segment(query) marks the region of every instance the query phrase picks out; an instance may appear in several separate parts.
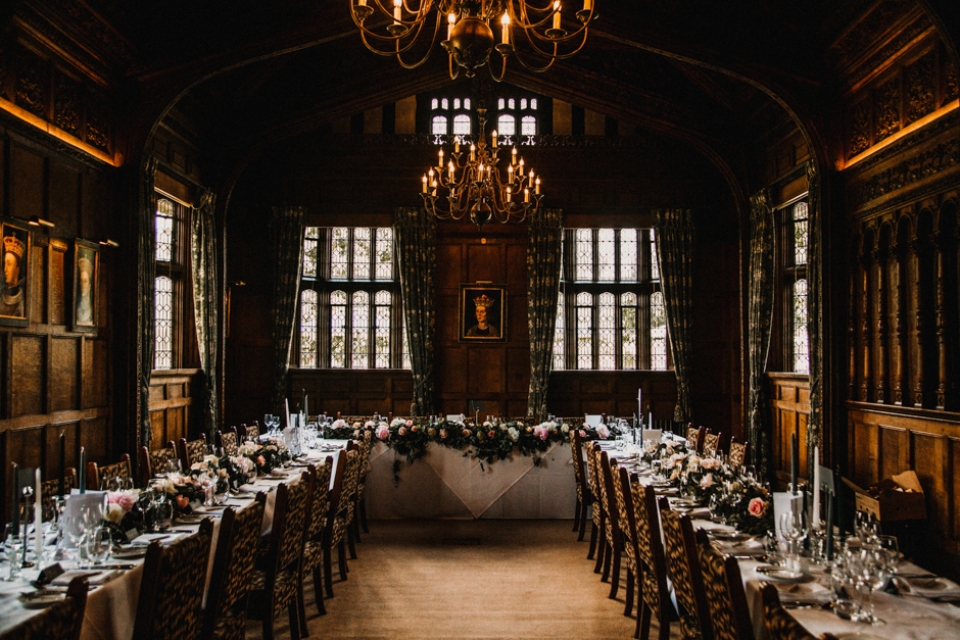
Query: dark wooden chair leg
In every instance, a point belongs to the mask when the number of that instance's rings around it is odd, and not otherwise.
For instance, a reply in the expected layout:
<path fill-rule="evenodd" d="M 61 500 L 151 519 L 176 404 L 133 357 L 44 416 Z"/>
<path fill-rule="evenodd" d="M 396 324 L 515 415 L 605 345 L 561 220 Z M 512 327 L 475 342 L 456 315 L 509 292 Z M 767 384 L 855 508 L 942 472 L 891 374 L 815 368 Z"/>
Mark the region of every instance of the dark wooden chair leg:
<path fill-rule="evenodd" d="M 324 586 L 322 566 L 318 565 L 313 568 L 313 574 L 315 593 L 315 598 L 318 610 L 320 615 L 326 615 L 323 593 Z"/>
<path fill-rule="evenodd" d="M 581 509 L 581 502 L 578 498 L 575 505 L 575 512 L 572 531 L 577 531 L 579 526 L 580 517 Z"/>
<path fill-rule="evenodd" d="M 338 546 L 338 560 L 340 579 L 343 580 L 347 580 L 347 556 L 345 543 L 341 541 Z"/>
<path fill-rule="evenodd" d="M 288 606 L 291 640 L 300 640 L 301 636 L 301 622 L 298 613 L 298 603 L 294 601 Z"/>
<path fill-rule="evenodd" d="M 327 598 L 334 598 L 332 572 L 332 557 L 333 549 L 329 548 L 324 550 L 324 587 Z"/>
<path fill-rule="evenodd" d="M 621 554 L 619 549 L 613 548 L 612 550 L 612 564 L 610 578 L 611 582 L 610 599 L 615 599 L 619 590 L 621 567 Z"/>
<path fill-rule="evenodd" d="M 347 544 L 349 548 L 350 559 L 357 559 L 357 555 L 356 551 L 354 531 L 353 530 L 355 526 L 355 520 L 347 530 Z"/>
<path fill-rule="evenodd" d="M 637 618 L 637 623 L 635 637 L 639 640 L 648 640 L 650 628 L 652 611 L 643 603 L 641 602 L 637 604 L 640 608 Z"/>
<path fill-rule="evenodd" d="M 625 598 L 625 605 L 624 616 L 630 617 L 633 608 L 634 588 L 636 580 L 631 570 L 628 568 L 627 573 L 626 589 Z"/>

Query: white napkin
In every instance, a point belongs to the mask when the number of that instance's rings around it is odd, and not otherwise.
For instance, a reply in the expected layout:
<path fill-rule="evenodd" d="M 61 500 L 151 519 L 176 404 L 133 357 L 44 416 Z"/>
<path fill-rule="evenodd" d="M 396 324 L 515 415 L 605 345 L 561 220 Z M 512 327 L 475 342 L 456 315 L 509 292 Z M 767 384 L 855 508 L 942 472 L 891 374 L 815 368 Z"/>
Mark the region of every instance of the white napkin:
<path fill-rule="evenodd" d="M 148 545 L 155 540 L 159 541 L 165 546 L 175 541 L 186 534 L 178 533 L 150 533 L 146 534 L 143 534 L 131 541 L 131 545 L 145 546 Z"/>
<path fill-rule="evenodd" d="M 917 595 L 927 598 L 960 597 L 960 586 L 948 579 L 941 577 L 907 577 L 895 576 L 893 580 L 895 585 L 902 595 Z"/>
<path fill-rule="evenodd" d="M 90 570 L 70 570 L 61 574 L 50 583 L 54 586 L 67 586 L 74 578 L 81 577 L 87 577 L 88 584 L 95 585 L 101 585 L 108 581 L 119 572 L 115 570 L 104 571 Z"/>
<path fill-rule="evenodd" d="M 832 589 L 817 582 L 803 582 L 794 584 L 784 585 L 779 584 L 775 585 L 778 590 L 781 603 L 800 604 L 820 604 L 832 601 L 835 595 Z"/>

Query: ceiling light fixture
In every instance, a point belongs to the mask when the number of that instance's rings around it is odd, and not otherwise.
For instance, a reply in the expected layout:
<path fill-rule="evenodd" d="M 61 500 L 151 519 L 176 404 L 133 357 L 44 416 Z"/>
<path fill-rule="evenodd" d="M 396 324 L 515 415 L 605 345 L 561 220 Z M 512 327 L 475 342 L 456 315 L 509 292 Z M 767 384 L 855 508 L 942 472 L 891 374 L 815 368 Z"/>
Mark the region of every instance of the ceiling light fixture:
<path fill-rule="evenodd" d="M 577 22 L 571 32 L 564 29 L 561 0 L 549 1 L 543 6 L 533 6 L 526 0 L 350 0 L 353 20 L 359 29 L 362 41 L 369 50 L 380 55 L 395 56 L 402 68 L 411 69 L 421 66 L 432 53 L 442 24 L 446 22 L 446 39 L 440 43 L 448 53 L 450 78 L 455 80 L 462 67 L 467 77 L 473 77 L 476 69 L 486 65 L 493 79 L 499 82 L 505 75 L 508 57 L 513 55 L 524 68 L 538 72 L 547 70 L 558 60 L 568 58 L 579 52 L 586 42 L 590 25 L 594 18 L 594 0 L 583 0 L 583 8 L 574 14 Z M 417 47 L 426 50 L 420 59 L 410 62 L 402 59 L 421 39 L 421 35 L 430 42 Z M 494 49 L 500 54 L 501 65 L 498 76 L 491 54 Z M 495 29 L 499 25 L 500 43 L 496 44 Z M 525 57 L 539 62 L 528 63 Z"/>
<path fill-rule="evenodd" d="M 478 108 L 479 134 L 477 143 L 470 143 L 468 153 L 461 152 L 461 140 L 459 136 L 454 137 L 454 149 L 445 167 L 444 149 L 440 148 L 438 154 L 438 164 L 422 176 L 422 195 L 426 209 L 437 218 L 459 220 L 466 215 L 480 228 L 492 219 L 505 224 L 512 219 L 520 222 L 537 212 L 541 199 L 541 181 L 532 168 L 527 172 L 523 158 L 518 159 L 516 146 L 512 148 L 510 160 L 506 165 L 506 179 L 502 177 L 498 155 L 500 149 L 496 129 L 491 133 L 491 145 L 487 145 L 485 137 L 486 108 Z M 438 204 L 440 188 L 446 190 L 446 206 Z"/>
<path fill-rule="evenodd" d="M 56 226 L 54 222 L 34 215 L 29 218 L 28 223 L 31 226 L 53 228 Z"/>

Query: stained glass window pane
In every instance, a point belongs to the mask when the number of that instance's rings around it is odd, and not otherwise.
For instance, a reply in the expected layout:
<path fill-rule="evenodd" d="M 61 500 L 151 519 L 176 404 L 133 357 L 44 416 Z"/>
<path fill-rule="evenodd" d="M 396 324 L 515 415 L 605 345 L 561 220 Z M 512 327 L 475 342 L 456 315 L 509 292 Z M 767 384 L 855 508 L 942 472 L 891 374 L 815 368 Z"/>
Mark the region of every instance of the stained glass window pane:
<path fill-rule="evenodd" d="M 502 111 L 505 107 L 505 99 L 503 98 L 499 98 L 498 101 L 498 109 Z"/>
<path fill-rule="evenodd" d="M 576 299 L 576 309 L 577 359 L 577 369 L 593 369 L 593 296 L 588 293 L 579 293 Z"/>
<path fill-rule="evenodd" d="M 621 297 L 621 333 L 622 355 L 622 369 L 638 369 L 638 349 L 637 296 L 633 293 L 623 293 Z"/>
<path fill-rule="evenodd" d="M 384 291 L 376 292 L 375 299 L 375 368 L 390 368 L 390 336 L 391 314 L 391 293 Z"/>
<path fill-rule="evenodd" d="M 344 227 L 336 227 L 331 229 L 331 279 L 338 280 L 347 280 L 349 273 L 349 230 Z"/>
<path fill-rule="evenodd" d="M 516 109 L 515 108 L 516 102 L 515 104 L 515 99 L 509 97 L 508 102 L 508 108 L 512 110 Z"/>
<path fill-rule="evenodd" d="M 435 135 L 446 135 L 448 129 L 446 116 L 440 115 L 435 115 L 432 119 L 431 132 Z"/>
<path fill-rule="evenodd" d="M 464 101 L 464 106 L 463 108 L 468 111 L 471 107 L 471 102 L 470 98 L 465 98 Z"/>
<path fill-rule="evenodd" d="M 597 281 L 609 282 L 614 280 L 616 273 L 615 264 L 616 252 L 615 231 L 612 229 L 600 229 L 598 232 L 597 253 L 598 275 Z"/>
<path fill-rule="evenodd" d="M 393 229 L 389 227 L 376 228 L 376 269 L 375 280 L 393 280 Z"/>
<path fill-rule="evenodd" d="M 465 114 L 459 114 L 454 117 L 453 126 L 453 135 L 470 135 L 472 131 L 471 120 L 469 116 Z"/>
<path fill-rule="evenodd" d="M 564 295 L 560 292 L 558 302 L 556 324 L 554 341 L 553 356 L 553 368 L 557 370 L 565 369 L 565 344 L 564 321 Z"/>
<path fill-rule="evenodd" d="M 331 355 L 330 368 L 346 368 L 346 328 L 347 294 L 342 291 L 333 291 L 331 295 L 330 305 L 331 321 Z"/>
<path fill-rule="evenodd" d="M 365 292 L 359 291 L 353 293 L 352 302 L 352 312 L 351 363 L 351 368 L 362 369 L 368 367 L 369 344 L 369 307 L 369 295 Z"/>
<path fill-rule="evenodd" d="M 529 135 L 537 135 L 536 119 L 534 116 L 528 115 L 521 118 L 521 135 L 527 136 Z"/>
<path fill-rule="evenodd" d="M 303 259 L 303 277 L 317 277 L 318 255 L 318 249 L 319 229 L 316 227 L 306 227 L 305 232 Z"/>
<path fill-rule="evenodd" d="M 666 317 L 663 296 L 662 292 L 655 292 L 650 297 L 650 369 L 655 370 L 667 370 L 667 336 Z"/>
<path fill-rule="evenodd" d="M 156 261 L 161 262 L 172 262 L 172 256 L 174 237 L 173 231 L 174 223 L 174 206 L 172 201 L 160 197 L 157 202 L 157 208 L 155 218 L 155 233 Z"/>
<path fill-rule="evenodd" d="M 808 318 L 807 307 L 808 288 L 806 278 L 796 280 L 793 286 L 793 324 L 792 328 L 793 334 L 793 371 L 797 373 L 809 373 L 809 351 L 807 322 Z"/>
<path fill-rule="evenodd" d="M 453 103 L 453 108 L 456 109 L 460 109 L 460 99 L 458 98 L 454 98 Z"/>
<path fill-rule="evenodd" d="M 620 234 L 620 282 L 636 282 L 638 279 L 638 234 L 636 229 L 621 229 Z"/>
<path fill-rule="evenodd" d="M 593 281 L 593 250 L 592 231 L 589 229 L 577 229 L 575 233 L 575 249 L 576 253 L 575 262 L 575 280 L 589 282 Z"/>
<path fill-rule="evenodd" d="M 794 265 L 798 266 L 807 264 L 808 238 L 808 206 L 806 202 L 799 202 L 794 205 L 792 213 L 793 223 Z"/>
<path fill-rule="evenodd" d="M 534 110 L 538 109 L 537 104 L 537 99 L 533 97 L 530 101 L 530 108 Z"/>
<path fill-rule="evenodd" d="M 651 259 L 651 281 L 660 281 L 658 256 L 657 251 L 657 245 L 655 239 L 655 231 L 651 229 L 650 232 L 650 238 L 649 247 Z"/>
<path fill-rule="evenodd" d="M 300 366 L 306 368 L 314 368 L 318 366 L 317 346 L 317 313 L 318 299 L 316 291 L 309 289 L 304 289 L 301 294 L 300 325 Z"/>
<path fill-rule="evenodd" d="M 432 110 L 436 110 L 439 106 L 439 101 L 437 98 L 433 98 L 431 104 L 431 108 Z"/>
<path fill-rule="evenodd" d="M 441 101 L 441 107 L 444 111 L 449 109 L 449 102 L 447 98 L 443 98 Z"/>
<path fill-rule="evenodd" d="M 353 255 L 353 278 L 356 280 L 370 280 L 371 232 L 370 228 L 354 228 Z"/>
<path fill-rule="evenodd" d="M 599 324 L 597 349 L 598 353 L 598 369 L 612 370 L 616 368 L 616 342 L 617 338 L 616 323 L 616 311 L 615 296 L 610 293 L 602 293 L 599 297 Z"/>
<path fill-rule="evenodd" d="M 173 281 L 167 276 L 158 276 L 155 280 L 155 346 L 154 369 L 171 369 L 173 362 Z"/>
<path fill-rule="evenodd" d="M 509 136 L 515 135 L 515 120 L 514 116 L 507 114 L 501 114 L 498 119 L 498 134 L 504 136 L 511 135 Z"/>

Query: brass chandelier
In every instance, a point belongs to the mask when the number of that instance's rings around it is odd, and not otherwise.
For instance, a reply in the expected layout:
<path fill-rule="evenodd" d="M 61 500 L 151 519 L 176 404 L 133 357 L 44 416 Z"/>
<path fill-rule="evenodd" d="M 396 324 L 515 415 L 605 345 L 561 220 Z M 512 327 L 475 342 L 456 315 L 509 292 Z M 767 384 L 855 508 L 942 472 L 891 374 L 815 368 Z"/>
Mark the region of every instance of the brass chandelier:
<path fill-rule="evenodd" d="M 527 172 L 523 158 L 518 158 L 516 146 L 512 148 L 504 177 L 498 164 L 500 148 L 496 129 L 491 133 L 491 145 L 487 145 L 485 135 L 486 108 L 478 108 L 479 136 L 476 143 L 469 143 L 468 153 L 462 152 L 460 136 L 454 137 L 454 147 L 446 166 L 443 147 L 439 148 L 437 165 L 423 175 L 421 196 L 428 212 L 440 219 L 460 220 L 466 216 L 480 228 L 492 219 L 504 224 L 512 220 L 520 222 L 537 212 L 541 198 L 541 181 L 532 168 Z M 445 205 L 437 193 L 442 189 L 446 191 Z"/>
<path fill-rule="evenodd" d="M 568 19 L 566 25 L 574 27 L 569 31 L 564 28 L 561 0 L 547 0 L 543 6 L 535 6 L 526 0 L 350 0 L 353 19 L 367 48 L 378 55 L 395 56 L 402 68 L 411 69 L 422 65 L 432 53 L 442 23 L 446 22 L 446 38 L 440 45 L 448 52 L 450 78 L 455 79 L 462 68 L 467 77 L 473 77 L 476 69 L 486 64 L 493 79 L 499 82 L 505 75 L 508 57 L 513 55 L 524 68 L 538 72 L 547 71 L 557 60 L 571 57 L 582 49 L 587 39 L 588 28 L 594 17 L 594 0 L 583 0 L 583 8 L 575 12 L 576 23 Z M 429 46 L 421 45 L 427 51 L 418 59 L 408 61 L 403 58 L 422 38 L 429 38 Z M 491 54 L 494 48 L 500 55 L 499 75 Z M 495 28 L 500 25 L 500 43 L 495 45 Z M 540 61 L 529 63 L 523 56 Z"/>

